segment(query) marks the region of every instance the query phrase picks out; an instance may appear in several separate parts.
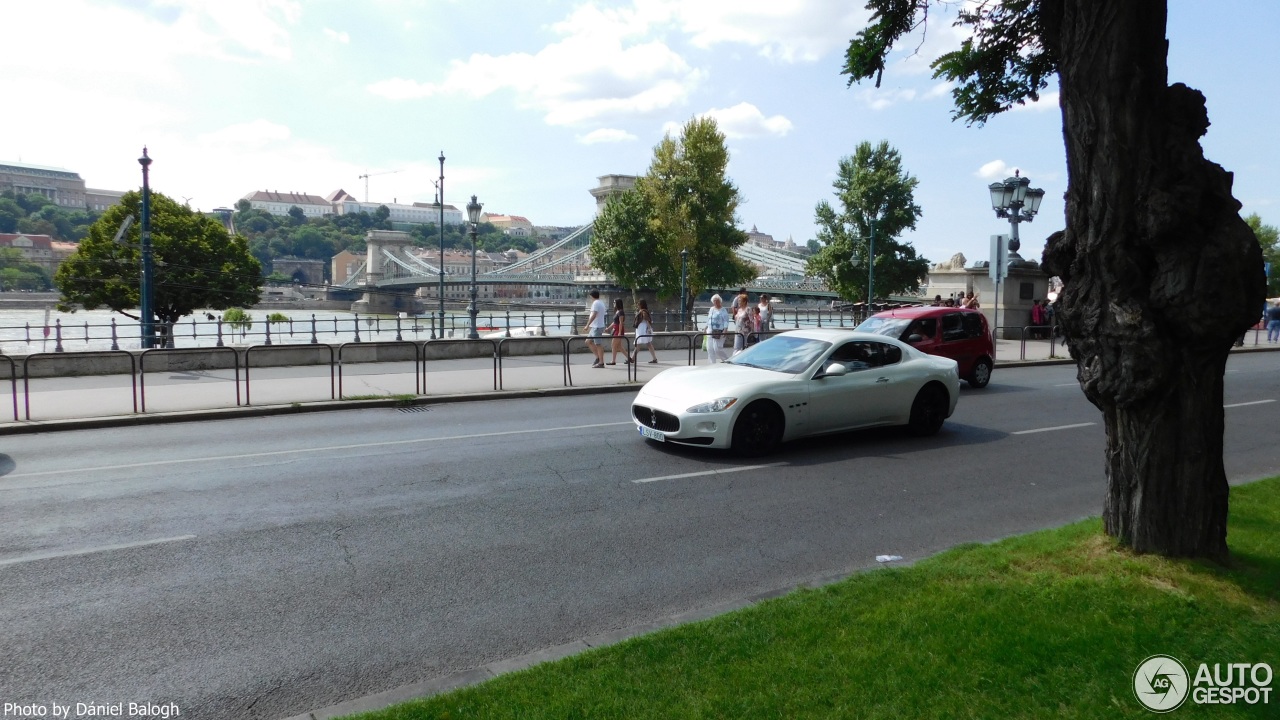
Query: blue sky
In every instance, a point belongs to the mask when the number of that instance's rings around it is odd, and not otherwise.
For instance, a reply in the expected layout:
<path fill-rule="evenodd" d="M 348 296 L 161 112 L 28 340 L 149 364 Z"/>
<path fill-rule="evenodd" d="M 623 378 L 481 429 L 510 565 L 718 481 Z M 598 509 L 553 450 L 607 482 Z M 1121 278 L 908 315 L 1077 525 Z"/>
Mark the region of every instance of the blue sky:
<path fill-rule="evenodd" d="M 371 200 L 431 201 L 443 149 L 446 201 L 462 206 L 472 193 L 492 212 L 524 215 L 539 225 L 579 225 L 590 221 L 595 207 L 589 191 L 600 174 L 643 174 L 664 131 L 700 114 L 718 117 L 732 155 L 728 174 L 742 192 L 739 225 L 802 243 L 814 235 L 813 205 L 830 195 L 837 162 L 861 141 L 889 140 L 920 184 L 916 196 L 924 217 L 905 238 L 935 263 L 962 251 L 971 261 L 987 254 L 989 235 L 1009 229 L 990 210 L 986 185 L 1019 169 L 1047 193 L 1039 218 L 1022 228 L 1024 256 L 1038 258 L 1044 237 L 1061 226 L 1066 178 L 1056 87 L 1050 87 L 1036 106 L 1005 114 L 981 129 L 950 121 L 951 97 L 927 70 L 928 61 L 960 39 L 941 12 L 925 37 L 894 56 L 880 88 L 847 85 L 839 72 L 846 43 L 866 21 L 860 3 L 810 0 L 632 0 L 620 2 L 393 0 L 334 1 L 324 0 L 49 0 L 0 3 L 6 46 L 0 65 L 7 102 L 0 139 L 0 160 L 57 166 L 80 172 L 91 188 L 129 189 L 141 183 L 137 158 L 144 143 L 151 149 L 153 187 L 203 210 L 229 204 L 253 189 L 325 193 L 340 187 L 363 197 L 362 172 L 398 171 L 369 179 Z M 1212 127 L 1203 142 L 1208 157 L 1234 172 L 1243 211 L 1280 225 L 1280 152 L 1275 138 L 1280 115 L 1274 32 L 1280 25 L 1280 3 L 1267 0 L 1170 0 L 1170 76 L 1206 93 Z"/>

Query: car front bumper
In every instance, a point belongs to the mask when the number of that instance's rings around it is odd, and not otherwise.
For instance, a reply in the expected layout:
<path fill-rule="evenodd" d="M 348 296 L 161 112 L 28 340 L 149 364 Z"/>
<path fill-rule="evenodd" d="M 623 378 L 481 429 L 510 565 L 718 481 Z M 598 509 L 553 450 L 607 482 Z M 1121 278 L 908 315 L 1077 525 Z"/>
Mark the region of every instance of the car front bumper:
<path fill-rule="evenodd" d="M 632 419 L 640 435 L 650 439 L 679 444 L 724 449 L 731 447 L 734 408 L 719 412 L 703 413 L 689 413 L 685 407 L 678 407 L 678 402 L 651 397 L 641 396 L 632 403 Z"/>

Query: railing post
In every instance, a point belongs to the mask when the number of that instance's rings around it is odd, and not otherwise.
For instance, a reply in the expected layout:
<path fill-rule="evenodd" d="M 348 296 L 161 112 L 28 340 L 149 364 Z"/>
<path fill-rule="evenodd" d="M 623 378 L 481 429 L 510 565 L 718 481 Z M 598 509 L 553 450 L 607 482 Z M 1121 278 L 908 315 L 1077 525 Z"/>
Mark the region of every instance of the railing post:
<path fill-rule="evenodd" d="M 396 320 L 396 335 L 395 339 L 398 343 L 403 340 L 401 332 L 401 326 L 400 317 L 397 313 Z"/>
<path fill-rule="evenodd" d="M 359 330 L 359 317 L 358 313 L 355 313 L 354 326 L 354 343 L 360 343 L 361 341 Z"/>
<path fill-rule="evenodd" d="M 799 309 L 793 310 L 793 314 L 794 328 L 797 329 L 800 327 L 798 317 Z"/>
<path fill-rule="evenodd" d="M 223 327 L 223 321 L 221 316 L 219 316 L 216 321 L 216 328 L 217 338 L 216 347 L 224 347 L 222 325 Z"/>
<path fill-rule="evenodd" d="M 546 336 L 546 331 L 545 310 L 540 310 L 540 336 Z"/>
<path fill-rule="evenodd" d="M 111 317 L 111 337 L 112 341 L 111 350 L 115 351 L 119 350 L 117 335 L 117 330 L 115 318 Z"/>
<path fill-rule="evenodd" d="M 316 320 L 314 312 L 311 316 L 311 335 L 310 344 L 318 344 L 318 339 L 316 333 Z"/>
<path fill-rule="evenodd" d="M 269 319 L 264 319 L 265 329 L 265 345 L 272 345 L 270 323 Z"/>
<path fill-rule="evenodd" d="M 62 338 L 60 318 L 55 320 L 55 340 L 56 338 L 55 353 L 61 353 L 65 351 L 62 345 Z"/>
<path fill-rule="evenodd" d="M 26 325 L 26 343 L 29 345 L 31 341 L 30 334 L 30 324 L 29 321 Z"/>
<path fill-rule="evenodd" d="M 506 328 L 505 337 L 511 337 L 510 325 L 511 313 L 509 307 L 506 311 Z"/>

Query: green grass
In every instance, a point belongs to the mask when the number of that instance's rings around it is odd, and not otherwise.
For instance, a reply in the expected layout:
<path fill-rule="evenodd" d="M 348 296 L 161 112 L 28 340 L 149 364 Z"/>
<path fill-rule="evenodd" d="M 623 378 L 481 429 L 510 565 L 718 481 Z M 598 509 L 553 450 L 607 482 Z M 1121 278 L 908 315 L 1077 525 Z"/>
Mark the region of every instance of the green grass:
<path fill-rule="evenodd" d="M 344 396 L 342 400 L 347 401 L 370 400 L 395 400 L 397 406 L 406 406 L 411 405 L 418 396 L 411 394 L 368 394 L 364 395 L 354 395 Z"/>
<path fill-rule="evenodd" d="M 1199 663 L 1267 662 L 1280 673 L 1280 478 L 1232 489 L 1229 540 L 1233 558 L 1230 566 L 1134 555 L 1104 536 L 1096 519 L 986 545 L 962 546 L 908 568 L 871 571 L 821 589 L 801 591 L 703 622 L 673 628 L 498 678 L 477 686 L 354 717 L 364 720 L 499 718 L 1075 718 L 1154 717 L 1134 700 L 1130 679 L 1139 662 L 1153 654 L 1173 654 L 1194 674 Z M 1280 718 L 1280 682 L 1273 680 L 1270 705 L 1199 706 L 1188 700 L 1172 717 Z"/>

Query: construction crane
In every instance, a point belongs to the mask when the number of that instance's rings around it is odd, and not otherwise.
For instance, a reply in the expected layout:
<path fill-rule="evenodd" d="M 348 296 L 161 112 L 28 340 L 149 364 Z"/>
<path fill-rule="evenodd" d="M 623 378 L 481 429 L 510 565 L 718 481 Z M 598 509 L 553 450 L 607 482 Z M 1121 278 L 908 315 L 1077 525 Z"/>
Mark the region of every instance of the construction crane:
<path fill-rule="evenodd" d="M 369 202 L 369 186 L 368 179 L 371 177 L 398 173 L 403 171 L 401 170 L 396 170 L 392 171 L 387 171 L 375 173 L 367 173 L 359 175 L 358 178 L 364 180 L 365 184 L 365 203 Z"/>

